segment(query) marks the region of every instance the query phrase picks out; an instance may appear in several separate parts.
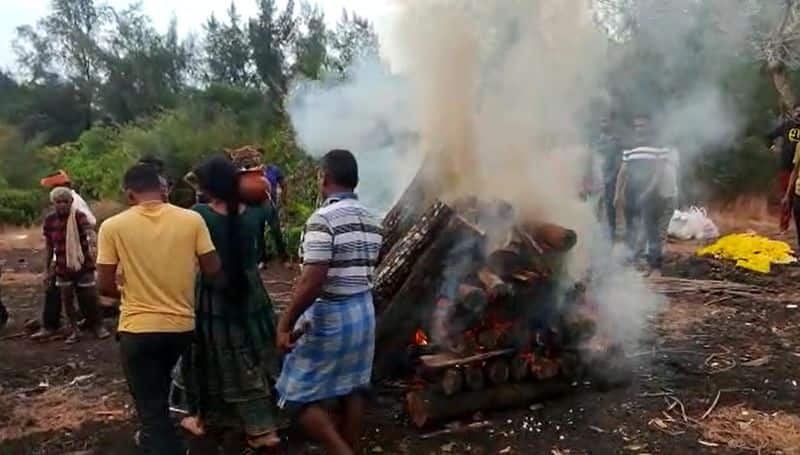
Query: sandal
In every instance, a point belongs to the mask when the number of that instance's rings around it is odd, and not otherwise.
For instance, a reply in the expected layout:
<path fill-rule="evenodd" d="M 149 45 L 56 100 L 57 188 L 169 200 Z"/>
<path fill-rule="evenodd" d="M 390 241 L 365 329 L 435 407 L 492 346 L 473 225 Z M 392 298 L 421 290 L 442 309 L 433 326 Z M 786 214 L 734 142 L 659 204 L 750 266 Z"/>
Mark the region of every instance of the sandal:
<path fill-rule="evenodd" d="M 65 343 L 69 345 L 77 343 L 80 341 L 80 335 L 77 331 L 73 331 L 70 335 L 65 341 Z"/>

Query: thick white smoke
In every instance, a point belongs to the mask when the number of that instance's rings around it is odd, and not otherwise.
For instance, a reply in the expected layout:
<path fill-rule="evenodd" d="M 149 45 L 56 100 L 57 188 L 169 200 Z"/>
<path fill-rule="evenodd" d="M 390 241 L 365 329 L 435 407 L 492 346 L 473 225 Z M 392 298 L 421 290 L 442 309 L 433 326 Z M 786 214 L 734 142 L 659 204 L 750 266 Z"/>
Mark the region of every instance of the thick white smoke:
<path fill-rule="evenodd" d="M 360 193 L 376 210 L 387 210 L 409 182 L 424 154 L 445 200 L 467 194 L 506 199 L 526 217 L 559 223 L 576 230 L 580 237 L 568 269 L 575 278 L 584 278 L 590 268 L 610 272 L 593 281 L 593 291 L 600 299 L 605 329 L 625 340 L 635 339 L 660 301 L 635 274 L 625 271 L 611 258 L 609 240 L 603 236 L 594 207 L 578 198 L 592 136 L 585 129 L 599 99 L 614 99 L 607 91 L 607 77 L 623 60 L 611 57 L 607 32 L 595 23 L 590 0 L 418 0 L 405 3 L 398 13 L 382 54 L 390 59 L 387 65 L 367 60 L 355 68 L 347 82 L 303 83 L 295 87 L 287 105 L 301 144 L 314 156 L 336 147 L 352 149 L 359 158 L 362 175 Z M 691 155 L 711 144 L 721 143 L 735 134 L 735 120 L 714 80 L 701 79 L 686 96 L 649 100 L 647 90 L 634 94 L 659 123 L 657 145 L 684 147 Z M 654 55 L 662 54 L 672 62 L 680 62 L 686 36 L 695 28 L 685 25 L 673 29 L 671 39 L 648 42 Z M 665 15 L 666 21 L 685 21 L 685 14 Z"/>

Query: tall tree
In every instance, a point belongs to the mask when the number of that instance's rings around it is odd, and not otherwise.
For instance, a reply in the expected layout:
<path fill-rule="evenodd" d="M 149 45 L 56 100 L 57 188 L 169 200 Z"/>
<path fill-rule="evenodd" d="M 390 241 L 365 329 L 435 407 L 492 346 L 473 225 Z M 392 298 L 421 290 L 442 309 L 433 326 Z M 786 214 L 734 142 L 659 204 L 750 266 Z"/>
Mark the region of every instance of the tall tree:
<path fill-rule="evenodd" d="M 227 23 L 218 21 L 213 13 L 204 26 L 206 34 L 204 46 L 205 71 L 204 78 L 207 83 L 223 83 L 243 87 L 249 85 L 253 82 L 253 75 L 251 69 L 251 50 L 248 40 L 247 32 L 242 25 L 241 18 L 232 2 L 228 10 Z"/>
<path fill-rule="evenodd" d="M 323 11 L 317 6 L 304 1 L 301 5 L 297 36 L 294 42 L 294 57 L 293 74 L 298 74 L 311 79 L 319 79 L 327 63 L 328 35 Z"/>
<path fill-rule="evenodd" d="M 92 122 L 93 104 L 101 76 L 101 58 L 98 49 L 99 38 L 109 17 L 109 8 L 95 4 L 94 0 L 51 0 L 50 14 L 39 21 L 35 27 L 25 26 L 19 28 L 16 48 L 19 53 L 19 61 L 37 83 L 49 72 L 61 75 L 69 79 L 79 88 L 84 105 L 85 124 L 88 129 Z"/>
<path fill-rule="evenodd" d="M 379 50 L 379 40 L 371 22 L 365 18 L 361 17 L 344 9 L 330 40 L 331 47 L 333 51 L 331 62 L 335 69 L 343 73 L 357 59 L 366 55 L 377 55 Z"/>
<path fill-rule="evenodd" d="M 142 12 L 140 5 L 135 5 L 119 13 L 114 13 L 115 27 L 102 51 L 102 61 L 106 79 L 102 86 L 100 100 L 106 114 L 119 123 L 134 120 L 141 116 L 151 114 L 161 107 L 167 108 L 174 106 L 186 80 L 191 61 L 190 44 L 181 42 L 177 36 L 177 22 L 173 19 L 168 30 L 163 36 L 155 30 L 149 17 Z"/>
<path fill-rule="evenodd" d="M 297 25 L 294 15 L 294 0 L 288 0 L 283 11 L 278 11 L 274 0 L 258 0 L 259 11 L 258 16 L 250 21 L 249 30 L 250 45 L 258 75 L 261 81 L 268 89 L 273 100 L 283 97 L 287 91 L 288 79 L 288 73 L 286 53 L 295 37 Z"/>

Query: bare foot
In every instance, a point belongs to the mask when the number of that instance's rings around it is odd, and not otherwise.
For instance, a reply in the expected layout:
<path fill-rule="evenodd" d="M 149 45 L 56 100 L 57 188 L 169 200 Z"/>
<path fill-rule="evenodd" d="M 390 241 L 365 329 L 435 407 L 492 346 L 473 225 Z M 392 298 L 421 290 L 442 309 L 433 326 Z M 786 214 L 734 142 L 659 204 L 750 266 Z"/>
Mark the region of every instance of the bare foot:
<path fill-rule="evenodd" d="M 201 421 L 198 417 L 194 416 L 190 416 L 182 419 L 180 423 L 181 427 L 188 431 L 193 435 L 197 437 L 201 437 L 205 434 L 205 430 Z"/>
<path fill-rule="evenodd" d="M 247 442 L 250 447 L 255 449 L 262 448 L 274 448 L 279 446 L 281 441 L 276 432 L 273 432 L 253 438 L 248 438 Z"/>

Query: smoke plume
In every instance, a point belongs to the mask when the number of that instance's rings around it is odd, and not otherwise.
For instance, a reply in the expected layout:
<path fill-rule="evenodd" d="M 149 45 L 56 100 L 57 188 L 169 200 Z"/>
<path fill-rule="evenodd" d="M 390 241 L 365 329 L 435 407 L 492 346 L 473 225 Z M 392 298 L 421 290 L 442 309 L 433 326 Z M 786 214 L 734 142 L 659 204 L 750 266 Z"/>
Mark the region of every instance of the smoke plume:
<path fill-rule="evenodd" d="M 346 80 L 296 84 L 287 105 L 301 144 L 316 157 L 335 146 L 351 149 L 358 155 L 362 170 L 360 193 L 376 211 L 388 210 L 415 174 L 423 156 L 427 156 L 425 174 L 442 189 L 441 197 L 447 201 L 468 194 L 505 199 L 513 204 L 523 218 L 555 222 L 576 230 L 579 240 L 570 260 L 569 273 L 577 280 L 594 274 L 591 291 L 600 298 L 605 328 L 625 339 L 635 339 L 660 301 L 637 275 L 624 270 L 612 256 L 610 242 L 598 223 L 595 206 L 578 198 L 588 166 L 592 122 L 601 114 L 596 107 L 600 99 L 604 111 L 613 110 L 620 94 L 627 96 L 632 110 L 647 110 L 660 125 L 653 144 L 680 148 L 684 164 L 709 146 L 728 142 L 736 132 L 736 116 L 728 107 L 717 80 L 726 68 L 728 53 L 719 53 L 712 69 L 697 76 L 691 86 L 681 88 L 681 93 L 649 89 L 643 79 L 668 88 L 679 70 L 685 70 L 686 43 L 703 24 L 677 7 L 664 13 L 651 1 L 659 24 L 642 34 L 636 48 L 646 47 L 665 66 L 648 68 L 644 76 L 636 77 L 641 69 L 624 67 L 630 62 L 619 48 L 629 45 L 598 24 L 596 12 L 588 0 L 418 0 L 402 5 L 381 50 L 388 63 L 379 63 L 376 57 L 357 65 Z M 640 14 L 645 26 L 649 18 Z"/>

